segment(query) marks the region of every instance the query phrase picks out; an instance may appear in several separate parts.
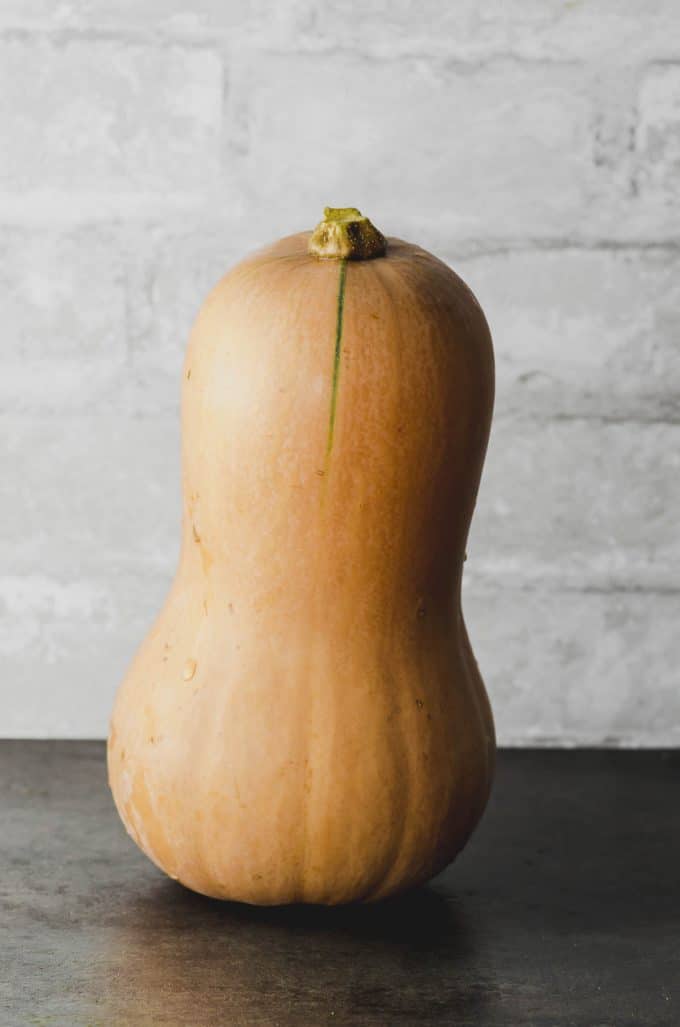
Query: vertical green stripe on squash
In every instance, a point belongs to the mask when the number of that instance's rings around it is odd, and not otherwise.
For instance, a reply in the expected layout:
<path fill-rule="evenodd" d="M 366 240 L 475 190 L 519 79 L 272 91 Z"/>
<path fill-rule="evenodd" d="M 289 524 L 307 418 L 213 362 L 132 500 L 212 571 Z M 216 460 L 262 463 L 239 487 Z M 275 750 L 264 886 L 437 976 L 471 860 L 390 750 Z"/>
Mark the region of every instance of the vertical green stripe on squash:
<path fill-rule="evenodd" d="M 326 472 L 328 471 L 331 451 L 333 446 L 334 430 L 336 415 L 338 392 L 342 343 L 343 320 L 347 259 L 341 259 L 340 264 L 337 300 L 335 340 L 331 398 L 326 455 Z"/>

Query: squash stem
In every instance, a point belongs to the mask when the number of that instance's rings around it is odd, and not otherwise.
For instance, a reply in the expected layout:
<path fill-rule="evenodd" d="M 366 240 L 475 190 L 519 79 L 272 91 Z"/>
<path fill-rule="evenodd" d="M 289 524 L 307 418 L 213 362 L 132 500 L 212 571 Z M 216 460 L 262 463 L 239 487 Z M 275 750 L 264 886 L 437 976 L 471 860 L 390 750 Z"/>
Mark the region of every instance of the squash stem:
<path fill-rule="evenodd" d="M 371 259 L 385 255 L 387 243 L 385 238 L 357 208 L 335 208 L 325 207 L 324 218 L 317 226 L 309 239 L 308 249 L 311 254 L 322 259 L 360 260 Z"/>

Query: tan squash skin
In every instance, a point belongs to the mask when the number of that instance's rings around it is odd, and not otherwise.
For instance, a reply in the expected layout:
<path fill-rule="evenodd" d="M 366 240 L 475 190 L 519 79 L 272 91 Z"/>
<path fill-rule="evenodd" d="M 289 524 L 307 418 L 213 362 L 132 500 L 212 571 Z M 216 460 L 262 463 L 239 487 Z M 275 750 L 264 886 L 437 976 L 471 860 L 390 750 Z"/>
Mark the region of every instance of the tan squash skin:
<path fill-rule="evenodd" d="M 207 298 L 191 335 L 183 376 L 183 541 L 177 575 L 163 609 L 120 688 L 113 713 L 108 752 L 110 786 L 125 827 L 144 852 L 167 873 L 202 894 L 260 904 L 337 903 L 381 898 L 430 878 L 453 859 L 477 824 L 489 795 L 495 749 L 491 710 L 465 631 L 460 605 L 461 566 L 489 432 L 493 400 L 493 349 L 483 313 L 465 284 L 441 262 L 417 247 L 390 238 L 386 257 L 346 262 L 334 429 L 330 435 L 340 262 L 309 256 L 307 232 L 279 241 L 232 269 Z"/>

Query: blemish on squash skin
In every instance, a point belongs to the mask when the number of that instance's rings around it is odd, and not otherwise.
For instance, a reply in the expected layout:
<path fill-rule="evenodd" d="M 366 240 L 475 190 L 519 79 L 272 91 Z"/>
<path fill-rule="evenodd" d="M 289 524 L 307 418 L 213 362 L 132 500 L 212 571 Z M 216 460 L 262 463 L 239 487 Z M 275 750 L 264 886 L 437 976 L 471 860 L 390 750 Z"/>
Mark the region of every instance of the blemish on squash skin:
<path fill-rule="evenodd" d="M 189 681 L 193 679 L 197 668 L 196 660 L 189 658 L 185 662 L 182 674 L 184 680 Z"/>
<path fill-rule="evenodd" d="M 211 556 L 204 544 L 200 543 L 200 553 L 202 566 L 204 574 L 207 575 L 211 566 L 213 561 Z"/>
<path fill-rule="evenodd" d="M 192 521 L 192 533 L 193 539 L 195 543 L 200 544 L 201 540 L 200 536 L 198 532 L 194 523 Z"/>

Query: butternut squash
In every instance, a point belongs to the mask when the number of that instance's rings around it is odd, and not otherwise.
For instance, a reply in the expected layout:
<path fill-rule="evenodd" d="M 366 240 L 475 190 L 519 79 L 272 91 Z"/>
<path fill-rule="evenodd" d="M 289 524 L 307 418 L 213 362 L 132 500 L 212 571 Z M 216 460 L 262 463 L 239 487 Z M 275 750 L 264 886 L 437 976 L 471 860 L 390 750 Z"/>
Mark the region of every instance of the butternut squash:
<path fill-rule="evenodd" d="M 491 710 L 465 629 L 460 602 L 462 564 L 490 427 L 493 399 L 493 353 L 487 322 L 471 291 L 445 264 L 415 245 L 383 237 L 356 209 L 329 210 L 317 230 L 288 237 L 244 260 L 215 287 L 198 315 L 186 356 L 182 395 L 183 532 L 178 571 L 162 611 L 134 661 L 115 701 L 108 748 L 109 782 L 123 823 L 142 850 L 171 877 L 206 895 L 258 904 L 374 901 L 431 878 L 454 858 L 480 818 L 490 791 L 495 749 Z"/>

